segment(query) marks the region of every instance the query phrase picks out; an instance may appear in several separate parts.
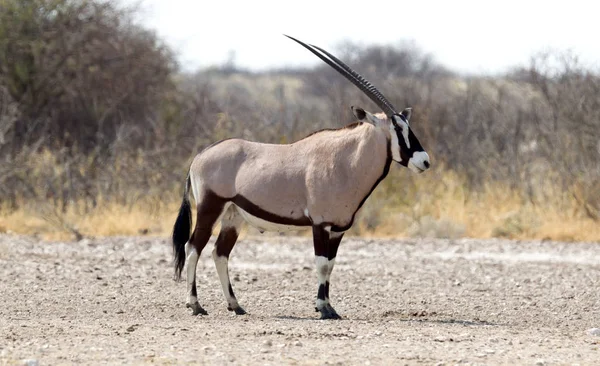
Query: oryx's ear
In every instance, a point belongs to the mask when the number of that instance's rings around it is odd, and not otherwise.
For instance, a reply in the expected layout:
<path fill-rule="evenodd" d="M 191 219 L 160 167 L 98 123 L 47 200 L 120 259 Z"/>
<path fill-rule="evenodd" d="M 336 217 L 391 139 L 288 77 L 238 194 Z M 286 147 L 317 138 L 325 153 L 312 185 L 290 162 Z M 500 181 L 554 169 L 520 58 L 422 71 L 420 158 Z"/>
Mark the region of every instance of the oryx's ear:
<path fill-rule="evenodd" d="M 358 107 L 351 106 L 351 109 L 354 115 L 359 121 L 363 121 L 367 116 L 367 112 L 363 109 Z"/>
<path fill-rule="evenodd" d="M 354 115 L 359 121 L 366 122 L 370 123 L 376 126 L 381 125 L 384 121 L 365 110 L 359 107 L 356 107 L 352 106 L 351 108 Z"/>
<path fill-rule="evenodd" d="M 410 121 L 410 120 L 412 113 L 412 108 L 408 107 L 409 108 L 405 108 L 401 113 L 401 115 L 405 117 L 406 121 Z"/>

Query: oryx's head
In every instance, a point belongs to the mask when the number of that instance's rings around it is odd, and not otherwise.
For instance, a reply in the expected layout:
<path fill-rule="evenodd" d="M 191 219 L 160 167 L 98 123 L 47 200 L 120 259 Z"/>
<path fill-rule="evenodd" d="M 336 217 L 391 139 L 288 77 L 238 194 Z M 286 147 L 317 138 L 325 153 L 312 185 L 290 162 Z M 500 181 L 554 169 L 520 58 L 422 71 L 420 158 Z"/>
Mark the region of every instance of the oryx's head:
<path fill-rule="evenodd" d="M 389 130 L 391 138 L 391 144 L 390 144 L 392 159 L 402 165 L 407 167 L 414 172 L 420 173 L 428 169 L 430 166 L 429 156 L 424 150 L 416 136 L 410 128 L 409 123 L 411 115 L 411 108 L 406 108 L 400 113 L 395 113 L 390 116 L 387 114 L 374 115 L 359 107 L 351 107 L 354 114 L 360 121 L 368 122 L 385 129 Z"/>
<path fill-rule="evenodd" d="M 381 118 L 368 112 L 361 108 L 352 107 L 353 113 L 359 120 L 371 123 L 378 127 L 389 130 L 391 137 L 391 154 L 393 160 L 415 172 L 421 173 L 430 167 L 430 160 L 428 155 L 424 150 L 414 133 L 410 128 L 409 123 L 411 115 L 411 108 L 406 108 L 399 114 L 388 100 L 371 83 L 340 60 L 328 52 L 317 46 L 307 44 L 292 37 L 285 35 L 289 38 L 299 43 L 325 62 L 345 77 L 355 85 L 383 110 L 386 118 Z"/>

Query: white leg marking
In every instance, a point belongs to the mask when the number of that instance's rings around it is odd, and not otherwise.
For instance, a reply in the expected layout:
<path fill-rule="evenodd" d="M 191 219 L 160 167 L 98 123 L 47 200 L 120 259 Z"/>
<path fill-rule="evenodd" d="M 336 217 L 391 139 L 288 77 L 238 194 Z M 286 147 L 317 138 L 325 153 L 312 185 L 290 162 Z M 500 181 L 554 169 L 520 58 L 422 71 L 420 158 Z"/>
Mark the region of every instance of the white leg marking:
<path fill-rule="evenodd" d="M 216 246 L 212 252 L 212 256 L 214 261 L 219 278 L 222 286 L 223 292 L 230 308 L 234 309 L 239 307 L 237 300 L 231 295 L 229 290 L 230 286 L 230 281 L 228 271 L 228 258 L 225 256 L 218 256 Z"/>
<path fill-rule="evenodd" d="M 315 256 L 316 267 L 319 290 L 321 289 L 321 286 L 325 286 L 328 278 L 329 270 L 329 260 L 324 256 Z M 329 300 L 326 296 L 325 299 L 321 299 L 317 298 L 316 302 L 316 306 L 319 310 L 329 303 Z"/>
<path fill-rule="evenodd" d="M 185 249 L 187 260 L 187 276 L 188 298 L 188 304 L 193 304 L 197 303 L 197 296 L 194 296 L 195 290 L 193 287 L 195 284 L 196 269 L 198 260 L 199 257 L 195 248 L 189 242 L 185 244 Z"/>

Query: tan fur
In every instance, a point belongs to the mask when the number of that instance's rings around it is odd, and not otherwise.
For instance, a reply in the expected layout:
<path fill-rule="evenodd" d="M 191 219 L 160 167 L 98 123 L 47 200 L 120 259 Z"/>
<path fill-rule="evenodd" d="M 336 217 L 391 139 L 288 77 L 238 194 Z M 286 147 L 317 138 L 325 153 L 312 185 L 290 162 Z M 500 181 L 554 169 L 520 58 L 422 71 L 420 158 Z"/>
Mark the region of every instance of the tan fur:
<path fill-rule="evenodd" d="M 326 223 L 341 226 L 349 224 L 361 202 L 369 193 L 383 173 L 388 159 L 389 131 L 382 127 L 376 127 L 370 124 L 363 123 L 353 128 L 323 131 L 291 144 L 279 145 L 251 142 L 239 139 L 226 140 L 209 148 L 195 157 L 190 169 L 190 175 L 195 198 L 199 202 L 205 193 L 210 191 L 223 198 L 230 199 L 237 195 L 242 196 L 263 210 L 275 215 L 292 219 L 303 219 L 306 209 L 313 224 Z"/>

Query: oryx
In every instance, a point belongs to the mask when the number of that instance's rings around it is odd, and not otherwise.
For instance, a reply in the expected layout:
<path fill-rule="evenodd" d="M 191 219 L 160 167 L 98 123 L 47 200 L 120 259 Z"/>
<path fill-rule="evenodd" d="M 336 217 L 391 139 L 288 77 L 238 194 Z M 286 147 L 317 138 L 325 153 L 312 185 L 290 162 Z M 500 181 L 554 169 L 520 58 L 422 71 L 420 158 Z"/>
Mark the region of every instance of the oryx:
<path fill-rule="evenodd" d="M 223 140 L 208 147 L 194 158 L 188 173 L 181 207 L 173 229 L 173 242 L 176 277 L 180 276 L 187 258 L 188 307 L 192 309 L 194 315 L 207 313 L 198 302 L 195 278 L 198 258 L 209 239 L 214 225 L 220 220 L 221 228 L 212 254 L 229 309 L 237 314 L 246 314 L 235 298 L 228 272 L 228 257 L 235 244 L 244 221 L 261 230 L 279 230 L 289 228 L 312 227 L 318 282 L 316 308 L 324 319 L 340 319 L 329 300 L 329 282 L 339 245 L 345 231 L 351 227 L 357 212 L 381 180 L 385 178 L 393 160 L 419 174 L 430 167 L 429 157 L 408 125 L 412 111 L 409 107 L 398 113 L 389 101 L 370 83 L 337 58 L 319 47 L 307 44 L 288 36 L 312 52 L 358 87 L 386 113 L 375 115 L 360 108 L 351 107 L 359 121 L 337 130 L 322 130 L 292 144 L 269 144 L 236 139 Z M 190 237 L 191 222 L 190 187 L 196 203 L 197 217 L 194 230 Z"/>

